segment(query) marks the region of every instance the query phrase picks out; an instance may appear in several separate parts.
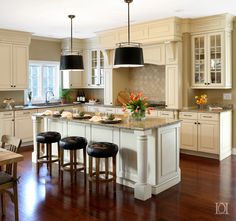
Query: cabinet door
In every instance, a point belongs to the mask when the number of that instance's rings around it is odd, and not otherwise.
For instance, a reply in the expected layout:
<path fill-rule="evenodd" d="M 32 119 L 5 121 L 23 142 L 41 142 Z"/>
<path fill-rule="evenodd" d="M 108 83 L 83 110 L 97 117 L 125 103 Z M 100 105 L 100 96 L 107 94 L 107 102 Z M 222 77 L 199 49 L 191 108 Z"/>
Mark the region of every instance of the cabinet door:
<path fill-rule="evenodd" d="M 207 47 L 206 42 L 206 35 L 198 35 L 192 37 L 192 81 L 192 85 L 195 87 L 207 87 L 207 81 L 208 83 L 207 74 L 207 62 L 206 53 Z"/>
<path fill-rule="evenodd" d="M 181 149 L 192 150 L 197 151 L 197 132 L 198 132 L 197 123 L 195 120 L 183 120 L 181 123 Z"/>
<path fill-rule="evenodd" d="M 32 118 L 32 114 L 37 113 L 37 110 L 27 110 L 23 111 L 15 111 L 15 136 L 22 139 L 23 142 L 28 142 L 33 140 L 33 127 Z"/>
<path fill-rule="evenodd" d="M 219 152 L 219 122 L 201 121 L 199 121 L 198 128 L 198 151 L 209 153 L 218 154 Z"/>
<path fill-rule="evenodd" d="M 105 69 L 104 76 L 104 104 L 107 105 L 112 105 L 113 103 L 113 86 L 112 79 L 113 81 L 112 76 L 112 69 Z"/>
<path fill-rule="evenodd" d="M 0 89 L 7 89 L 12 88 L 11 85 L 12 87 L 11 81 L 12 83 L 12 45 L 3 43 L 0 43 L 0 65 L 1 69 L 0 78 L 1 78 L 0 83 Z"/>
<path fill-rule="evenodd" d="M 165 45 L 163 44 L 157 44 L 159 45 L 154 45 L 143 47 L 144 62 L 147 63 L 159 65 L 165 65 Z"/>
<path fill-rule="evenodd" d="M 63 80 L 63 87 L 64 89 L 75 88 L 79 88 L 83 87 L 83 82 L 82 78 L 83 72 L 81 71 L 64 71 L 62 72 Z"/>
<path fill-rule="evenodd" d="M 0 119 L 0 137 L 1 139 L 2 135 L 9 135 L 14 136 L 14 122 L 13 118 L 7 118 L 5 119 Z"/>
<path fill-rule="evenodd" d="M 20 45 L 13 45 L 13 84 L 15 89 L 27 89 L 28 87 L 28 46 Z"/>
<path fill-rule="evenodd" d="M 223 33 L 218 33 L 214 34 L 209 34 L 208 37 L 209 54 L 209 58 L 208 63 L 209 61 L 208 70 L 208 79 L 207 84 L 208 82 L 209 87 L 220 87 L 224 86 L 224 81 L 223 64 L 224 52 L 223 47 L 224 37 Z"/>
<path fill-rule="evenodd" d="M 181 89 L 179 85 L 180 81 L 181 80 L 179 75 L 178 66 L 176 65 L 166 65 L 166 77 L 165 82 L 166 80 L 166 86 L 165 90 L 166 94 L 166 104 L 168 109 L 179 109 L 181 106 Z"/>

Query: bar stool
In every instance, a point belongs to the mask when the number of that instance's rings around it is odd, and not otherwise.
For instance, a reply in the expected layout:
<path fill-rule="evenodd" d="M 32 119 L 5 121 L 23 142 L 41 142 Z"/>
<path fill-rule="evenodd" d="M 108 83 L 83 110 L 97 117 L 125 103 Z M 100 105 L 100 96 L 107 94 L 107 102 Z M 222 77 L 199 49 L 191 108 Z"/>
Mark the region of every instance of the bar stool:
<path fill-rule="evenodd" d="M 86 153 L 87 139 L 83 137 L 75 136 L 72 136 L 68 137 L 61 139 L 59 143 L 60 149 L 60 155 L 61 167 L 60 165 L 61 177 L 63 181 L 63 172 L 65 171 L 69 171 L 71 175 L 71 179 L 72 181 L 74 177 L 76 181 L 76 172 L 79 171 L 83 170 L 84 172 L 84 179 L 86 182 Z M 80 164 L 77 160 L 77 150 L 81 150 L 79 149 L 83 149 L 83 167 L 78 167 L 81 163 Z M 64 150 L 69 150 L 70 154 L 70 160 L 68 163 L 64 163 Z"/>
<path fill-rule="evenodd" d="M 59 146 L 59 142 L 61 138 L 61 134 L 57 132 L 51 131 L 47 131 L 49 132 L 44 132 L 37 134 L 36 138 L 37 144 L 37 174 L 39 174 L 40 165 L 44 163 L 46 163 L 48 168 L 49 168 L 49 173 L 51 177 L 52 174 L 52 163 L 55 162 L 59 162 L 59 169 L 60 167 L 60 162 L 59 158 L 60 158 Z M 52 143 L 58 143 L 58 155 L 52 155 Z M 40 143 L 42 147 L 43 148 L 46 143 L 46 155 L 41 156 L 41 154 Z"/>
<path fill-rule="evenodd" d="M 108 182 L 113 181 L 115 185 L 116 181 L 116 155 L 118 151 L 118 147 L 116 144 L 107 142 L 94 142 L 90 144 L 89 144 L 87 148 L 87 152 L 89 156 L 89 177 L 90 181 L 95 181 L 96 183 L 103 182 Z M 101 158 L 105 158 L 105 171 L 100 171 L 100 160 Z M 111 156 L 112 158 L 112 165 L 113 163 L 112 169 L 112 173 L 108 168 L 108 160 Z M 96 170 L 94 173 L 92 168 L 93 164 L 93 158 L 96 158 Z M 100 174 L 105 174 L 104 178 L 101 177 Z M 111 175 L 111 178 L 109 178 L 109 175 Z"/>

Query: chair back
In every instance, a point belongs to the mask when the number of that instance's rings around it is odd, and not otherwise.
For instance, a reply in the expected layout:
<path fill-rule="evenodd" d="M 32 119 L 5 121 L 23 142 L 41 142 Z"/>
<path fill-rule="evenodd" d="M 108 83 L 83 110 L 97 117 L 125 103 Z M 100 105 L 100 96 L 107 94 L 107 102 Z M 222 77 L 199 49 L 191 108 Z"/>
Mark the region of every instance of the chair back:
<path fill-rule="evenodd" d="M 11 151 L 17 153 L 18 153 L 21 145 L 22 141 L 21 139 L 13 136 L 7 135 L 3 135 L 1 139 L 2 146 L 1 147 L 9 151 Z M 12 175 L 12 171 L 13 169 L 12 164 L 10 164 L 6 165 L 6 167 L 5 172 L 11 175 Z"/>

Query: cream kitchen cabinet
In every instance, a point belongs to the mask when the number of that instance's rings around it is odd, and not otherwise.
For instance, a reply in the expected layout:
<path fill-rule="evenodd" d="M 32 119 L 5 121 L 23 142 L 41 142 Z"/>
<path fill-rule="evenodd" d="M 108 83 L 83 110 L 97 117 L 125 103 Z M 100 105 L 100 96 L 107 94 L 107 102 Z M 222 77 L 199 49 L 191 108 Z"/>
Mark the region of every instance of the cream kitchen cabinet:
<path fill-rule="evenodd" d="M 232 141 L 232 127 L 231 123 L 232 117 L 232 111 L 225 111 L 227 112 L 214 113 L 180 112 L 179 117 L 182 121 L 181 132 L 181 146 L 182 152 L 187 153 L 203 156 L 217 158 L 221 160 L 231 155 Z M 227 136 L 224 135 L 227 134 Z"/>
<path fill-rule="evenodd" d="M 87 65 L 86 69 L 87 75 L 87 79 L 85 80 L 87 84 L 87 87 L 96 88 L 103 88 L 104 84 L 104 73 L 106 55 L 105 57 L 105 51 L 99 50 L 89 50 L 85 53 L 87 57 L 86 58 L 87 60 L 86 65 Z"/>
<path fill-rule="evenodd" d="M 151 45 L 143 47 L 144 64 L 145 63 L 147 63 L 159 65 L 165 65 L 165 45 L 163 44 L 158 44 L 154 45 Z"/>
<path fill-rule="evenodd" d="M 0 90 L 20 90 L 28 88 L 28 46 L 22 45 L 13 44 L 5 43 L 0 43 L 0 62 L 1 70 L 0 79 L 1 77 L 0 86 Z"/>
<path fill-rule="evenodd" d="M 14 136 L 14 112 L 12 111 L 3 111 L 5 112 L 0 112 L 0 140 L 2 136 L 3 135 L 9 135 Z"/>
<path fill-rule="evenodd" d="M 21 138 L 23 143 L 26 142 L 31 142 L 33 139 L 33 129 L 32 118 L 32 114 L 37 113 L 37 109 L 33 109 L 35 110 L 25 110 L 15 111 L 15 136 Z"/>
<path fill-rule="evenodd" d="M 221 32 L 216 32 L 204 34 L 197 34 L 192 35 L 192 88 L 225 88 L 232 88 L 232 64 L 231 59 L 232 57 L 231 32 L 223 31 Z"/>
<path fill-rule="evenodd" d="M 79 88 L 83 88 L 84 84 L 83 86 L 83 78 L 84 72 L 82 71 L 62 71 L 62 85 L 63 89 L 70 89 L 70 88 L 74 89 Z"/>
<path fill-rule="evenodd" d="M 180 66 L 178 65 L 166 65 L 165 77 L 166 75 L 165 84 L 166 108 L 169 109 L 180 109 L 182 106 L 182 95 L 181 80 L 182 82 Z"/>

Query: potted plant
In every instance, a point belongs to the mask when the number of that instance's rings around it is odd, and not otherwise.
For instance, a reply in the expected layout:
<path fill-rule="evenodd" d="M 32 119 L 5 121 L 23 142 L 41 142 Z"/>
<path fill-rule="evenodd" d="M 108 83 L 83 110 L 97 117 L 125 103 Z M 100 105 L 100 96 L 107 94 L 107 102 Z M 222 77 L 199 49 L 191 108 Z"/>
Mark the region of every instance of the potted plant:
<path fill-rule="evenodd" d="M 64 104 L 68 102 L 69 100 L 70 102 L 70 89 L 64 89 L 60 88 L 59 94 L 61 101 L 62 104 Z"/>

